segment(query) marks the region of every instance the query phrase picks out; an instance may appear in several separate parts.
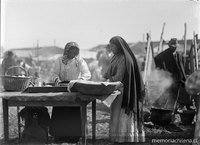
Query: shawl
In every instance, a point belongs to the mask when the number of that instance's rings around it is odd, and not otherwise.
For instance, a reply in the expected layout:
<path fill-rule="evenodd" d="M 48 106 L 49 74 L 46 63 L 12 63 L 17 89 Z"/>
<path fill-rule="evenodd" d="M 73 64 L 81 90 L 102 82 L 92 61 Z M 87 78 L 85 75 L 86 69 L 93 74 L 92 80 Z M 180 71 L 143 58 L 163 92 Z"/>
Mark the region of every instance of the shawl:
<path fill-rule="evenodd" d="M 67 65 L 67 64 L 69 60 L 67 55 L 70 48 L 75 47 L 79 49 L 79 47 L 77 43 L 75 42 L 70 42 L 66 44 L 65 47 L 62 59 L 63 64 Z M 79 52 L 78 51 L 78 53 L 79 53 Z"/>
<path fill-rule="evenodd" d="M 159 54 L 154 58 L 156 66 L 156 67 L 167 71 L 171 73 L 173 77 L 174 80 L 177 81 L 181 81 L 179 80 L 185 81 L 186 77 L 184 69 L 183 62 L 184 61 L 182 56 L 177 52 L 175 52 L 171 49 L 169 48 Z"/>
<path fill-rule="evenodd" d="M 125 113 L 130 114 L 128 113 L 133 112 L 137 113 L 139 109 L 139 101 L 143 101 L 142 100 L 144 96 L 144 85 L 140 72 L 137 61 L 134 55 L 129 46 L 125 40 L 119 36 L 114 36 L 116 37 L 111 38 L 110 43 L 112 43 L 116 45 L 118 49 L 122 49 L 121 50 L 124 55 L 125 59 L 125 65 L 126 65 L 125 69 L 125 74 L 123 80 L 124 91 L 122 101 L 121 107 L 125 109 Z"/>

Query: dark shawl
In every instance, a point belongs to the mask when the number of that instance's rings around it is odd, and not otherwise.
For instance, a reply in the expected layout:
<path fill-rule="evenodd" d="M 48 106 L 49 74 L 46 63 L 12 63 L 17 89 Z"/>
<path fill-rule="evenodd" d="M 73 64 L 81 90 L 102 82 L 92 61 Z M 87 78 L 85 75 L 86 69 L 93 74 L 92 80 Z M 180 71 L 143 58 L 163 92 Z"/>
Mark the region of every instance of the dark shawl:
<path fill-rule="evenodd" d="M 140 72 L 137 61 L 134 55 L 129 46 L 124 39 L 118 36 L 111 38 L 110 42 L 116 45 L 118 49 L 121 49 L 123 54 L 124 54 L 125 60 L 125 74 L 123 80 L 124 90 L 122 102 L 121 107 L 124 108 L 126 113 L 129 114 L 131 110 L 132 111 L 136 113 L 137 111 L 138 113 L 139 105 L 139 101 L 142 101 L 142 99 L 144 96 L 144 85 Z"/>
<path fill-rule="evenodd" d="M 185 81 L 186 77 L 184 69 L 184 64 L 183 66 L 184 60 L 183 56 L 182 56 L 177 52 L 173 53 L 173 50 L 169 48 L 167 49 L 156 56 L 154 60 L 155 60 L 156 67 L 167 71 L 171 73 L 173 77 L 174 80 L 177 81 Z"/>

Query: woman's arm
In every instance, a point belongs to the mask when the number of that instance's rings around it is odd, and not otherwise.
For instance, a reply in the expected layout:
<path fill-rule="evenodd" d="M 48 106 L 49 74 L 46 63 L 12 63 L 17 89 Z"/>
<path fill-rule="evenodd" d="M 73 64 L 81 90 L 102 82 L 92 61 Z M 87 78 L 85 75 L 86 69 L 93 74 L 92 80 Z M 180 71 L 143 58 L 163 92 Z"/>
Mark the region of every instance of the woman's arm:
<path fill-rule="evenodd" d="M 84 59 L 83 61 L 82 57 L 80 60 L 79 58 L 79 65 L 80 69 L 79 67 L 81 74 L 81 75 L 79 79 L 88 80 L 91 78 L 91 74 L 88 67 L 87 63 L 85 61 Z"/>
<path fill-rule="evenodd" d="M 49 81 L 52 82 L 59 81 L 60 83 L 60 77 L 59 76 L 61 68 L 60 59 L 57 59 L 54 63 L 53 68 L 52 68 L 50 77 Z"/>

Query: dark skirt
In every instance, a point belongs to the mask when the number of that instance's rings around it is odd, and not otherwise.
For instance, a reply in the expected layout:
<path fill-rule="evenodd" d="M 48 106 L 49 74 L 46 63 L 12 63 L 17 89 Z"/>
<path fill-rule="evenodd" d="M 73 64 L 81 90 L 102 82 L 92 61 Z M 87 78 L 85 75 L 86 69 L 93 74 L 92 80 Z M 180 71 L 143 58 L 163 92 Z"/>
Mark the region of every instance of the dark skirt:
<path fill-rule="evenodd" d="M 80 107 L 53 107 L 51 120 L 50 123 L 49 133 L 53 136 L 56 137 L 63 137 L 71 139 L 75 139 L 80 138 L 82 133 L 81 126 L 81 118 Z"/>

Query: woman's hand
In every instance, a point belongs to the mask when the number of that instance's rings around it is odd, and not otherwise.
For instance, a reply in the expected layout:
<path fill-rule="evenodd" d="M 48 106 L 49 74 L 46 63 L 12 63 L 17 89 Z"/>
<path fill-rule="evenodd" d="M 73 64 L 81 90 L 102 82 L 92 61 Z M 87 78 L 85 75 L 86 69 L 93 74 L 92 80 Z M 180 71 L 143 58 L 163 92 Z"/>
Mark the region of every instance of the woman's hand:
<path fill-rule="evenodd" d="M 59 86 L 59 82 L 61 82 L 59 78 L 56 78 L 55 81 L 55 86 Z"/>

